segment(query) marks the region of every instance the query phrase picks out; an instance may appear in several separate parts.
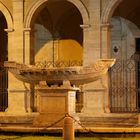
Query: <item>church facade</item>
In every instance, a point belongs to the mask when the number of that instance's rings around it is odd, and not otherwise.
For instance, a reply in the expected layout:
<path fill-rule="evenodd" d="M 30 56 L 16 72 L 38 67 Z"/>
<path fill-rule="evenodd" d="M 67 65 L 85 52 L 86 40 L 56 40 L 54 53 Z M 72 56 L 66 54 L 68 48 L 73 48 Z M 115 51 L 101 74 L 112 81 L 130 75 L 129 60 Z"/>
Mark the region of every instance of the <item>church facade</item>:
<path fill-rule="evenodd" d="M 35 89 L 33 85 L 29 85 L 18 80 L 10 73 L 7 72 L 4 67 L 4 61 L 15 61 L 23 64 L 32 65 L 40 63 L 47 63 L 50 67 L 57 66 L 58 62 L 63 66 L 77 66 L 82 65 L 84 66 L 89 65 L 95 62 L 99 59 L 114 58 L 116 59 L 116 64 L 110 69 L 106 75 L 99 80 L 93 83 L 87 84 L 82 87 L 82 92 L 76 94 L 76 99 L 77 103 L 76 108 L 77 113 L 94 116 L 102 114 L 121 113 L 128 113 L 138 112 L 140 107 L 140 94 L 139 90 L 140 86 L 140 71 L 139 73 L 140 65 L 139 61 L 140 45 L 140 23 L 139 19 L 140 7 L 140 0 L 131 1 L 133 0 L 0 0 L 0 78 L 0 110 L 2 114 L 23 115 L 28 115 L 38 111 L 38 97 L 34 89 Z"/>

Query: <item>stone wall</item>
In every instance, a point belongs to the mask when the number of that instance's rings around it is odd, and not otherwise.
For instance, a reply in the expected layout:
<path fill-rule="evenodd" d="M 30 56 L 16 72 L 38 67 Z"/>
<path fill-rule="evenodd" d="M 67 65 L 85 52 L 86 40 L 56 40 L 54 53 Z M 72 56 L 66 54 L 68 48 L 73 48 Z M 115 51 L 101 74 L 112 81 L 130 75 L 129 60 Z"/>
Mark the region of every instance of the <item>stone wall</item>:
<path fill-rule="evenodd" d="M 12 14 L 13 8 L 12 0 L 0 0 L 0 2 L 4 4 L 8 9 Z"/>
<path fill-rule="evenodd" d="M 109 0 L 81 0 L 83 1 L 77 0 L 67 0 L 77 8 L 83 20 L 83 24 L 79 25 L 83 30 L 83 43 L 81 43 L 83 46 L 83 66 L 88 65 L 93 63 L 97 61 L 98 59 L 103 58 L 115 57 L 114 54 L 111 57 L 111 49 L 110 44 L 112 39 L 112 43 L 111 46 L 113 47 L 115 42 L 120 45 L 120 40 L 122 41 L 120 37 L 121 34 L 118 34 L 116 30 L 121 30 L 119 24 L 115 21 L 116 28 L 113 32 L 112 38 L 110 36 L 111 26 L 107 23 L 102 23 L 102 15 L 101 11 L 103 11 L 107 3 L 108 2 L 113 2 Z M 8 54 L 9 60 L 16 61 L 23 63 L 29 64 L 33 63 L 34 54 L 34 48 L 35 41 L 34 43 L 35 35 L 34 37 L 36 31 L 31 27 L 32 19 L 35 19 L 37 15 L 33 15 L 37 10 L 39 14 L 40 7 L 42 8 L 43 1 L 39 0 L 24 0 L 24 4 L 22 0 L 0 0 L 6 7 L 8 12 L 9 12 L 8 16 L 12 18 L 8 18 L 8 31 L 7 29 L 8 35 Z M 83 113 L 87 113 L 92 114 L 108 112 L 106 111 L 109 110 L 109 98 L 108 75 L 107 75 L 98 81 L 84 86 L 84 106 Z M 11 75 L 9 75 L 9 111 L 11 108 L 11 112 L 17 112 L 14 110 L 25 112 L 29 111 L 30 106 L 30 102 L 31 98 L 28 93 L 31 92 L 29 86 L 30 85 L 25 85 L 17 80 Z M 125 46 L 124 48 L 129 50 L 128 52 L 134 53 L 134 36 L 139 36 L 140 34 L 138 30 L 127 22 L 127 31 L 132 33 L 122 42 Z M 130 42 L 126 45 L 125 43 L 126 41 Z M 118 56 L 122 56 L 122 52 Z M 126 28 L 124 25 L 122 28 Z M 130 30 L 130 26 L 132 27 Z M 132 54 L 128 54 L 129 56 Z M 35 44 L 38 45 L 38 43 Z"/>
<path fill-rule="evenodd" d="M 32 19 L 34 15 L 35 14 L 31 12 L 37 12 L 34 10 L 38 10 L 38 5 L 33 5 L 40 1 L 36 0 L 27 0 L 23 2 L 24 1 L 18 0 L 14 0 L 12 1 L 11 2 L 11 10 L 13 9 L 12 15 L 14 22 L 14 29 L 12 33 L 12 41 L 14 41 L 14 45 L 10 43 L 9 56 L 9 60 L 13 60 L 19 62 L 29 64 L 31 61 L 31 52 L 33 51 L 34 37 L 33 33 L 31 30 L 30 24 Z M 82 16 L 83 20 L 83 25 L 80 26 L 83 28 L 83 57 L 84 65 L 88 65 L 93 63 L 97 61 L 100 57 L 100 5 L 100 1 L 98 0 L 83 0 L 82 2 L 78 1 L 70 0 L 77 8 L 80 12 Z M 29 111 L 28 101 L 29 101 L 28 97 L 27 90 L 29 87 L 28 85 L 24 85 L 13 77 L 14 76 L 10 75 L 9 94 L 9 107 L 8 111 L 13 113 L 17 113 L 21 111 L 24 112 Z M 98 82 L 90 84 L 86 86 L 85 87 L 85 98 L 84 104 L 85 102 L 85 106 L 84 110 L 89 113 L 96 113 L 93 111 L 98 110 L 103 110 L 104 90 L 102 86 L 101 81 L 98 81 Z M 27 25 L 26 21 L 30 21 Z M 99 104 L 95 105 L 97 101 Z M 18 109 L 22 107 L 22 110 Z M 18 97 L 18 99 L 15 98 Z M 25 99 L 26 96 L 26 101 Z"/>

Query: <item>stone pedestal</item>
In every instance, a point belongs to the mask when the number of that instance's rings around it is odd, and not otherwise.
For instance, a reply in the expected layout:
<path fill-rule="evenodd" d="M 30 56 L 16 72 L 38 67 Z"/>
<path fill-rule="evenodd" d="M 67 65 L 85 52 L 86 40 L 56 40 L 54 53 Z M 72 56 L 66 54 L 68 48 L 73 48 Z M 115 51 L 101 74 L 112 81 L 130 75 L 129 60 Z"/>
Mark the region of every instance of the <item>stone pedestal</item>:
<path fill-rule="evenodd" d="M 88 84 L 84 86 L 84 106 L 82 110 L 82 113 L 86 115 L 96 116 L 100 116 L 105 113 L 105 98 L 106 88 L 101 84 L 101 80 L 99 80 L 93 83 Z"/>
<path fill-rule="evenodd" d="M 84 97 L 85 100 L 84 105 L 84 109 L 83 107 L 82 112 L 86 115 L 98 116 L 104 113 L 105 113 L 104 106 L 104 90 L 102 89 L 92 89 L 91 91 L 87 91 L 83 94 L 85 94 Z"/>
<path fill-rule="evenodd" d="M 40 114 L 34 121 L 34 125 L 39 126 L 43 126 L 48 127 L 46 126 L 51 126 L 51 125 L 56 127 L 57 126 L 62 126 L 63 124 L 63 120 L 66 114 L 68 114 L 72 116 L 75 115 L 75 99 L 76 91 L 78 90 L 77 88 L 69 87 L 63 87 L 65 86 L 58 87 L 54 87 L 38 86 L 36 89 L 38 96 L 38 108 L 37 106 L 38 111 Z"/>
<path fill-rule="evenodd" d="M 10 73 L 9 72 L 8 79 L 8 83 L 9 81 L 8 88 L 8 107 L 5 112 L 7 114 L 12 115 L 16 115 L 14 116 L 19 115 L 17 116 L 22 115 L 26 115 L 27 111 L 27 107 L 26 96 L 27 92 L 28 92 L 23 85 L 23 83 L 18 80 Z"/>

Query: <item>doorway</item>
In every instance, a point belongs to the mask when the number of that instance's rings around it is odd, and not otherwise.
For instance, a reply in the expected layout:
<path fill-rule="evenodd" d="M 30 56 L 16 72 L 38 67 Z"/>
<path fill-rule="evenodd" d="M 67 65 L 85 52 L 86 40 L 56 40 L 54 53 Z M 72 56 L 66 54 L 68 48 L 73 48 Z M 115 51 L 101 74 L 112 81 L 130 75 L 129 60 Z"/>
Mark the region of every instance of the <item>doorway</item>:
<path fill-rule="evenodd" d="M 135 34 L 137 34 L 140 32 L 136 25 L 129 21 L 125 19 L 118 17 L 113 17 L 112 22 L 113 28 L 111 34 L 111 56 L 116 59 L 116 62 L 114 66 L 110 69 L 110 106 L 111 112 L 135 112 L 139 111 L 140 104 L 138 100 L 140 83 L 139 79 L 140 73 L 139 69 L 140 69 L 139 57 L 138 53 L 140 52 L 140 41 L 139 39 L 135 39 Z M 136 29 L 138 30 L 133 30 Z"/>
<path fill-rule="evenodd" d="M 8 106 L 8 89 L 7 91 L 8 87 L 8 75 L 7 71 L 4 67 L 4 61 L 7 61 L 8 59 L 7 41 L 8 42 L 7 40 L 8 39 L 7 37 L 7 33 L 3 30 L 7 28 L 7 23 L 5 18 L 3 14 L 1 12 L 0 14 L 0 111 L 5 111 L 5 110 Z"/>
<path fill-rule="evenodd" d="M 137 95 L 137 107 L 138 111 L 140 108 L 140 38 L 136 38 L 135 40 L 136 46 L 135 58 L 136 72 L 136 87 L 137 91 L 136 89 Z"/>

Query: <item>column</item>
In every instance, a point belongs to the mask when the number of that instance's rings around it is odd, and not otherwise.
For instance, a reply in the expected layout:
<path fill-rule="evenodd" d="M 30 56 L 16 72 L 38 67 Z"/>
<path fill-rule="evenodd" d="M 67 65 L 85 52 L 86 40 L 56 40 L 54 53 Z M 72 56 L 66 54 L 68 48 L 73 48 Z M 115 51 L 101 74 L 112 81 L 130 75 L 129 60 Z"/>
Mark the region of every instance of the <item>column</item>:
<path fill-rule="evenodd" d="M 89 8 L 90 24 L 89 22 L 90 26 L 91 27 L 87 28 L 86 33 L 86 42 L 85 40 L 86 44 L 84 46 L 84 64 L 86 65 L 91 64 L 97 61 L 100 57 L 100 0 L 89 0 Z M 85 36 L 84 37 L 85 39 Z"/>
<path fill-rule="evenodd" d="M 89 24 L 84 24 L 79 26 L 83 29 L 83 63 L 84 67 L 86 64 L 87 66 L 89 62 L 87 62 L 88 58 L 88 54 L 87 56 L 88 52 L 88 47 L 89 43 L 88 45 L 89 39 L 88 41 L 90 34 L 89 36 L 90 32 L 90 29 L 91 25 Z"/>
<path fill-rule="evenodd" d="M 24 43 L 25 55 L 24 53 L 25 60 L 25 64 L 34 64 L 34 54 L 35 56 L 34 51 L 34 37 L 35 31 L 30 28 L 24 28 Z"/>
<path fill-rule="evenodd" d="M 24 59 L 23 56 L 24 52 L 23 45 L 23 0 L 13 0 L 13 14 L 14 28 L 14 32 L 9 32 L 8 35 L 8 60 L 11 61 L 15 61 L 20 63 L 24 63 Z M 8 75 L 8 106 L 7 113 L 14 115 L 25 115 L 25 114 L 27 110 L 27 105 L 26 98 L 27 90 L 24 85 L 24 83 L 18 80 L 10 73 Z"/>
<path fill-rule="evenodd" d="M 13 0 L 13 12 L 14 28 L 14 33 L 13 31 L 14 37 L 13 36 L 14 46 L 14 57 L 15 61 L 22 63 L 24 63 L 25 59 L 24 61 L 25 57 L 24 59 L 24 53 L 25 49 L 24 51 L 23 38 L 23 17 L 24 13 L 22 12 L 24 12 L 23 3 L 24 0 Z"/>
<path fill-rule="evenodd" d="M 7 47 L 8 51 L 8 60 L 13 61 L 14 60 L 13 57 L 10 56 L 9 53 L 13 53 L 14 50 L 13 49 L 14 45 L 13 40 L 13 35 L 14 29 L 10 28 L 4 30 L 7 32 L 8 40 L 8 49 Z"/>
<path fill-rule="evenodd" d="M 110 50 L 110 46 L 111 40 L 110 41 L 111 36 L 110 35 L 111 25 L 109 24 L 101 24 L 101 51 L 102 55 L 101 53 L 103 59 L 104 58 L 110 58 L 110 52 L 111 54 Z"/>
<path fill-rule="evenodd" d="M 100 21 L 100 0 L 89 0 L 89 5 L 90 23 L 90 27 L 84 30 L 84 31 L 86 35 L 86 43 L 84 47 L 84 65 L 89 65 L 94 63 L 99 59 L 101 58 L 101 51 L 100 53 L 101 48 L 101 44 Z M 84 93 L 84 107 L 82 111 L 84 113 L 88 115 L 90 114 L 94 115 L 98 115 L 99 114 L 104 113 L 104 94 L 105 88 L 103 85 L 101 80 L 100 80 L 84 85 L 83 89 Z"/>
<path fill-rule="evenodd" d="M 23 44 L 25 52 L 24 50 L 24 56 L 25 64 L 30 65 L 30 64 L 34 64 L 34 34 L 35 32 L 30 28 L 24 28 L 24 44 Z M 24 84 L 26 85 L 26 89 L 28 89 L 28 92 L 26 98 L 27 96 L 26 100 L 27 98 L 27 111 L 30 112 L 34 111 L 34 99 L 35 101 L 34 96 L 34 85 L 28 84 Z"/>
<path fill-rule="evenodd" d="M 106 23 L 108 24 L 102 24 L 101 27 L 101 48 L 102 58 L 110 58 L 110 52 L 111 54 L 110 49 L 110 45 L 111 39 L 110 41 L 111 36 L 110 35 L 110 31 L 111 27 L 110 24 Z M 110 111 L 110 104 L 109 89 L 109 83 L 108 85 L 109 81 L 109 73 L 107 73 L 101 80 L 103 85 L 105 89 L 104 96 L 104 108 L 106 113 L 109 113 Z"/>

